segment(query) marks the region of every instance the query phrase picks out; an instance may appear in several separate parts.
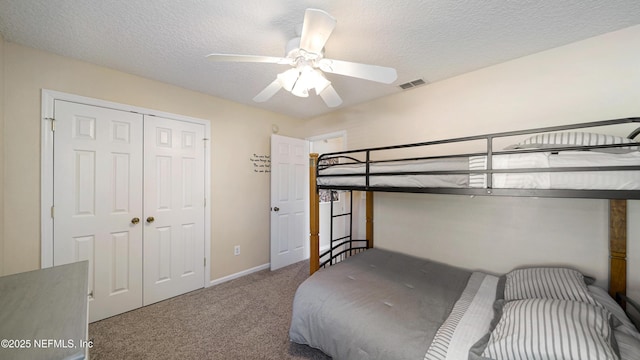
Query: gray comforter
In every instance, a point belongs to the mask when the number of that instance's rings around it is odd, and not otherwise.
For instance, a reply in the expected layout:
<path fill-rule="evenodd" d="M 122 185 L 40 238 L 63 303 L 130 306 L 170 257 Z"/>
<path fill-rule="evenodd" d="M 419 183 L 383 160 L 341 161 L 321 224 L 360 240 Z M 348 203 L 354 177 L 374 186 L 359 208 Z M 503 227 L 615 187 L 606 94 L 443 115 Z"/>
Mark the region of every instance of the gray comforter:
<path fill-rule="evenodd" d="M 466 286 L 471 271 L 380 249 L 370 249 L 329 268 L 317 272 L 299 286 L 294 299 L 290 338 L 294 342 L 317 348 L 336 359 L 423 359 L 431 341 L 440 326 L 445 320 Z"/>

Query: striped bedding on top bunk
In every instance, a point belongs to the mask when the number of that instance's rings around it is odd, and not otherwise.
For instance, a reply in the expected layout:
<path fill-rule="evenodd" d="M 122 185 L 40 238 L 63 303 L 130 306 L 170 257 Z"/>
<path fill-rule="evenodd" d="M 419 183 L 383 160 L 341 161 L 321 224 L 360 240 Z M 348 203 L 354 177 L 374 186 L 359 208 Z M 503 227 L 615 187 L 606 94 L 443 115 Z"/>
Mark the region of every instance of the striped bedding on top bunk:
<path fill-rule="evenodd" d="M 424 188 L 435 187 L 458 188 L 487 188 L 487 175 L 483 173 L 473 173 L 474 170 L 487 170 L 487 156 L 470 157 L 386 162 L 371 162 L 369 172 L 381 175 L 370 175 L 369 187 L 391 187 Z M 640 190 L 640 171 L 584 171 L 578 172 L 497 173 L 492 176 L 492 188 L 528 189 L 589 189 Z M 528 168 L 543 169 L 565 167 L 632 166 L 640 166 L 640 152 L 615 153 L 583 151 L 565 151 L 558 153 L 538 153 L 493 155 L 491 168 L 495 170 Z M 365 164 L 341 164 L 320 169 L 317 180 L 317 185 L 338 186 L 356 186 L 365 187 Z M 471 171 L 471 174 L 403 175 L 383 175 L 387 173 L 430 171 L 461 171 Z"/>
<path fill-rule="evenodd" d="M 589 190 L 640 190 L 640 170 L 630 170 L 602 171 L 595 169 L 613 166 L 640 166 L 640 144 L 631 139 L 617 136 L 577 131 L 565 131 L 536 134 L 518 143 L 505 147 L 506 153 L 491 155 L 491 166 L 488 165 L 489 156 L 458 156 L 411 160 L 370 162 L 369 175 L 369 183 L 369 187 L 428 188 L 486 188 L 523 189 L 566 189 Z M 366 167 L 364 163 L 351 163 L 319 168 L 317 185 L 366 187 Z M 490 185 L 487 173 L 473 173 L 490 169 L 495 170 L 536 169 L 536 172 L 497 172 L 492 175 Z M 417 172 L 421 171 L 460 171 L 469 173 L 384 175 L 388 173 Z M 585 171 L 547 172 L 539 172 L 545 169 L 570 168 L 568 167 L 586 167 Z M 534 151 L 532 152 L 507 153 L 511 151 Z M 451 140 L 464 143 L 469 140 Z M 490 153 L 488 144 L 485 153 Z M 636 130 L 630 137 L 636 137 Z"/>

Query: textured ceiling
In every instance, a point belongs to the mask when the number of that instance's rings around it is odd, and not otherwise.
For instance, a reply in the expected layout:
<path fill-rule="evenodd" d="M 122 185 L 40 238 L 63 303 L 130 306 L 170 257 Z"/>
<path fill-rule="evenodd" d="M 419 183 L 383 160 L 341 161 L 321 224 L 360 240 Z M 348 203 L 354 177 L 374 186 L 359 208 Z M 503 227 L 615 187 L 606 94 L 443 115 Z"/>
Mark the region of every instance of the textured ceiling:
<path fill-rule="evenodd" d="M 318 96 L 298 98 L 282 90 L 266 103 L 255 103 L 251 99 L 273 80 L 277 74 L 287 69 L 284 65 L 253 63 L 215 63 L 207 61 L 204 56 L 210 53 L 225 53 L 284 56 L 285 43 L 296 35 L 295 28 L 301 23 L 306 7 L 326 10 L 339 21 L 326 46 L 325 57 L 397 68 L 398 80 L 388 85 L 330 74 L 326 75 L 343 99 L 342 108 L 399 92 L 399 84 L 419 78 L 433 82 L 502 62 L 640 23 L 640 1 L 636 0 L 394 0 L 347 1 L 343 0 L 254 0 L 232 1 L 206 0 L 0 0 L 0 32 L 6 40 L 187 88 L 229 100 L 301 118 L 307 118 L 331 111 Z"/>

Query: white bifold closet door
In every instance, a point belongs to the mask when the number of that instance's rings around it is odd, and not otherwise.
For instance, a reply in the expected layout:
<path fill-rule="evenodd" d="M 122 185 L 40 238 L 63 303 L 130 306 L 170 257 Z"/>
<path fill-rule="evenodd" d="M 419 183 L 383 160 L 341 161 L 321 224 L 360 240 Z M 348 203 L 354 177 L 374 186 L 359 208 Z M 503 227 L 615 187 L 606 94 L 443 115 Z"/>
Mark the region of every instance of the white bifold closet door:
<path fill-rule="evenodd" d="M 202 125 L 64 101 L 55 100 L 54 166 L 54 266 L 82 260 L 89 260 L 89 317 L 92 322 L 199 288 L 204 286 L 204 129 Z"/>
<path fill-rule="evenodd" d="M 204 283 L 204 152 L 204 125 L 153 117 L 145 123 L 145 197 L 144 208 L 145 218 L 144 241 L 144 306 L 152 303 L 202 287 Z"/>

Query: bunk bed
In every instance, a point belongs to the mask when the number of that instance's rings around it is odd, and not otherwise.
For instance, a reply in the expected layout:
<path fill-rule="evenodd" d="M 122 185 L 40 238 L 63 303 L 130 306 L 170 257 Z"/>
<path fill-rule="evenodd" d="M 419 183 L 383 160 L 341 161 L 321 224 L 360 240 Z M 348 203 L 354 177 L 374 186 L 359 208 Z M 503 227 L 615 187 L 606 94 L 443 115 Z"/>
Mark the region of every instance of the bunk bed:
<path fill-rule="evenodd" d="M 584 351 L 598 351 L 602 358 L 632 359 L 640 353 L 640 335 L 622 309 L 610 298 L 618 296 L 622 306 L 626 305 L 626 199 L 640 199 L 640 144 L 633 139 L 640 134 L 640 118 L 626 118 L 562 126 L 558 126 L 385 147 L 346 151 L 310 156 L 310 277 L 299 288 L 295 296 L 290 336 L 292 341 L 318 348 L 337 359 L 384 359 L 407 358 L 441 359 L 470 358 L 476 359 L 499 358 L 501 354 L 488 351 L 501 340 L 497 333 L 514 305 L 521 301 L 563 301 L 577 299 L 537 296 L 556 292 L 546 288 L 519 298 L 507 298 L 508 290 L 521 285 L 516 281 L 529 281 L 542 273 L 546 279 L 555 278 L 546 271 L 569 272 L 579 291 L 586 294 L 576 302 L 607 309 L 607 322 L 615 318 L 615 330 L 603 335 L 604 348 L 589 348 Z M 591 286 L 584 276 L 571 269 L 549 268 L 518 269 L 499 277 L 374 248 L 373 237 L 373 192 L 396 192 L 496 196 L 609 199 L 610 273 L 608 296 L 598 288 Z M 319 190 L 338 191 L 363 191 L 366 197 L 366 237 L 356 240 L 351 234 L 334 240 L 331 233 L 329 249 L 321 255 L 319 247 Z M 604 135 L 591 129 L 614 129 L 618 126 L 634 127 L 627 137 Z M 465 150 L 447 154 L 433 149 L 443 145 L 454 145 Z M 333 196 L 329 196 L 331 203 L 331 219 L 347 216 L 353 221 L 352 203 L 348 213 L 333 214 Z M 517 143 L 497 150 L 498 144 L 517 138 Z M 482 149 L 469 151 L 471 144 L 481 144 Z M 544 281 L 544 287 L 558 285 Z M 522 280 L 520 270 L 527 274 Z M 316 273 L 320 268 L 332 267 Z M 615 348 L 615 354 L 606 352 Z"/>

